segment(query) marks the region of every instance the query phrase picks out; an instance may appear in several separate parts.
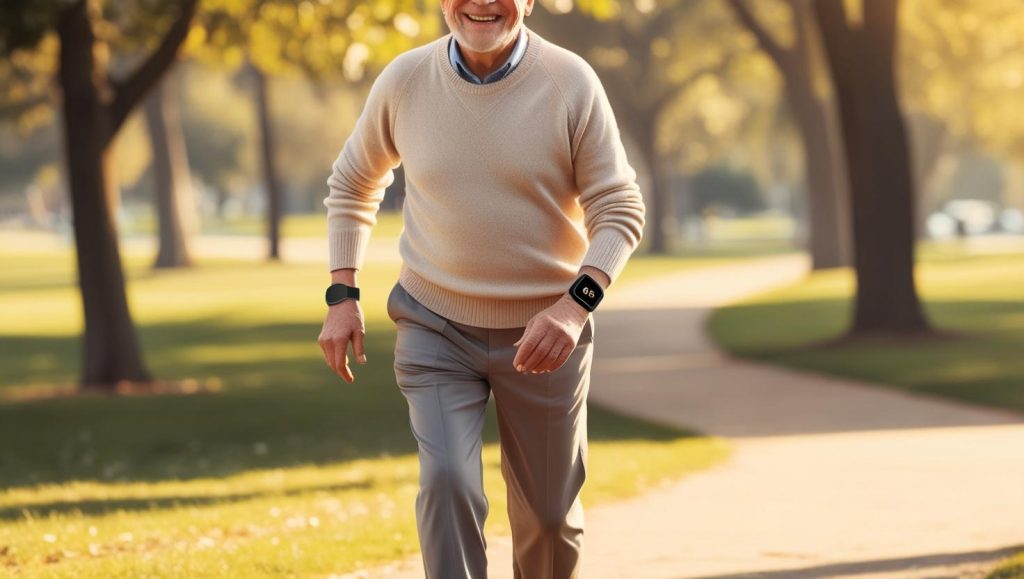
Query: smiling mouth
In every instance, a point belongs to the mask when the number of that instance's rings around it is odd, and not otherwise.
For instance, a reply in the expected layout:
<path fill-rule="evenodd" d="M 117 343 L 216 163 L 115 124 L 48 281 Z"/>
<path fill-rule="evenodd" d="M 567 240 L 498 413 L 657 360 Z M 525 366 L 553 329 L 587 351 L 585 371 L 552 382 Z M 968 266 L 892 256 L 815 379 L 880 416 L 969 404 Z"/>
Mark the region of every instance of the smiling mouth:
<path fill-rule="evenodd" d="M 464 14 L 469 21 L 476 23 L 492 23 L 497 21 L 501 17 L 497 15 L 492 15 L 483 17 Z"/>

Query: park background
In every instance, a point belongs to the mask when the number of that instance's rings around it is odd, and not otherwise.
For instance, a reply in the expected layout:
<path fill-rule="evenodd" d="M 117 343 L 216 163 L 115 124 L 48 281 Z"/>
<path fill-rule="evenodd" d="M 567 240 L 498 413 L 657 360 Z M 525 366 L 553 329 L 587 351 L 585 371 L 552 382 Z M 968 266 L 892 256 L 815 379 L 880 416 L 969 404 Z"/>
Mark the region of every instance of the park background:
<path fill-rule="evenodd" d="M 379 70 L 397 54 L 447 33 L 438 3 L 238 0 L 6 2 L 0 10 L 0 473 L 0 570 L 26 576 L 329 576 L 415 556 L 416 447 L 391 368 L 395 333 L 383 304 L 397 277 L 403 184 L 400 168 L 382 203 L 361 280 L 370 364 L 353 366 L 357 382 L 348 386 L 324 364 L 316 339 L 326 309 L 326 179 Z M 807 276 L 716 310 L 705 328 L 721 348 L 736 356 L 1014 413 L 1024 412 L 1024 120 L 1018 111 L 1024 86 L 1024 9 L 1017 0 L 674 0 L 540 0 L 525 25 L 585 57 L 604 82 L 648 207 L 643 243 L 609 294 L 668 275 L 789 256 L 807 259 Z M 588 507 L 625 499 L 730 460 L 728 439 L 645 420 L 593 404 L 590 413 L 591 463 L 583 498 Z M 485 432 L 484 466 L 491 511 L 487 532 L 507 533 L 493 405 Z M 1019 557 L 989 567 L 1006 577 L 1022 571 Z"/>

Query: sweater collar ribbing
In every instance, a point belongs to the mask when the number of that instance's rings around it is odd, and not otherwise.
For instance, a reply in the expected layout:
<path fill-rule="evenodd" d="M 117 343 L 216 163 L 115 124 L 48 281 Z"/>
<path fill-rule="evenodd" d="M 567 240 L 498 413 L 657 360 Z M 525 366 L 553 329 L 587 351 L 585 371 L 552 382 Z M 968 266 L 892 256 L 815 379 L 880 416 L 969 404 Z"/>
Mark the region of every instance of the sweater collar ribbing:
<path fill-rule="evenodd" d="M 519 83 L 527 74 L 537 60 L 542 49 L 543 39 L 523 23 L 523 27 L 528 37 L 528 41 L 526 51 L 518 65 L 504 77 L 494 82 L 479 85 L 471 83 L 460 77 L 457 71 L 450 64 L 448 54 L 448 43 L 452 36 L 450 32 L 436 41 L 435 56 L 446 80 L 455 89 L 469 94 L 480 95 L 494 94 Z"/>

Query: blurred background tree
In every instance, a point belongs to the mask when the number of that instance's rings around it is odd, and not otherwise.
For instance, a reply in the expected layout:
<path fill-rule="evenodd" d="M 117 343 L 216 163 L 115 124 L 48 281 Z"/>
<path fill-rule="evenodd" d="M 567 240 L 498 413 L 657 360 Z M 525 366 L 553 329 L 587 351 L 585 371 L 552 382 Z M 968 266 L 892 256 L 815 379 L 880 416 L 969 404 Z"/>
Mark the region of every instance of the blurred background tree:
<path fill-rule="evenodd" d="M 713 167 L 701 171 L 695 175 L 692 182 L 693 208 L 697 213 L 703 213 L 710 209 L 720 212 L 724 210 L 734 214 L 745 215 L 764 209 L 764 203 L 762 194 L 757 183 L 749 173 L 723 167 Z"/>
<path fill-rule="evenodd" d="M 812 270 L 849 265 L 851 261 L 848 194 L 838 129 L 834 116 L 832 91 L 821 56 L 818 28 L 811 19 L 811 0 L 782 0 L 783 10 L 777 2 L 750 2 L 746 0 L 728 0 L 740 21 L 755 38 L 760 48 L 777 69 L 784 82 L 787 105 L 800 132 L 804 161 L 809 238 L 807 248 L 811 258 Z M 777 38 L 769 28 L 773 26 L 787 32 L 782 39 Z"/>
<path fill-rule="evenodd" d="M 189 241 L 197 230 L 198 212 L 192 187 L 179 104 L 177 75 L 171 72 L 151 92 L 145 101 L 144 110 L 151 151 L 158 232 L 158 248 L 154 268 L 188 267 L 193 264 Z"/>
<path fill-rule="evenodd" d="M 943 204 L 963 194 L 989 199 L 1001 207 L 1021 206 L 1021 189 L 1008 185 L 1014 165 L 1024 160 L 1024 122 L 1016 112 L 1024 79 L 1024 13 L 1019 2 L 1012 0 L 986 0 L 978 2 L 963 2 L 952 0 L 905 0 L 902 11 L 901 90 L 906 114 L 911 121 L 915 178 L 922 188 L 915 217 L 916 238 L 926 238 L 927 216 L 942 209 Z M 977 186 L 964 186 L 980 163 L 998 171 L 1006 182 L 983 193 Z"/>
<path fill-rule="evenodd" d="M 299 75 L 320 83 L 340 77 L 354 84 L 363 84 L 367 89 L 372 77 L 366 73 L 379 70 L 398 54 L 437 36 L 440 24 L 434 4 L 416 0 L 389 0 L 370 3 L 342 1 L 327 2 L 264 0 L 205 0 L 200 21 L 206 42 L 194 52 L 202 59 L 247 75 L 253 91 L 260 147 L 259 155 L 262 180 L 266 194 L 266 216 L 269 259 L 280 259 L 280 226 L 284 202 L 276 144 L 277 138 L 272 114 L 271 79 Z"/>
<path fill-rule="evenodd" d="M 911 167 L 909 145 L 896 87 L 896 56 L 899 4 L 896 0 L 865 0 L 861 3 L 815 2 L 815 15 L 822 33 L 839 104 L 852 197 L 856 279 L 857 283 L 854 318 L 848 337 L 873 336 L 879 334 L 928 334 L 931 330 L 921 307 L 913 275 L 914 249 L 913 224 L 915 188 Z"/>
<path fill-rule="evenodd" d="M 132 110 L 169 67 L 188 32 L 197 0 L 185 0 L 179 3 L 146 2 L 142 12 L 164 25 L 152 51 L 142 56 L 126 75 L 116 75 L 110 68 L 109 34 L 111 27 L 102 25 L 101 4 L 92 0 L 13 1 L 3 3 L 0 14 L 0 55 L 35 49 L 47 35 L 56 32 L 57 44 L 52 41 L 41 48 L 50 52 L 58 46 L 56 65 L 44 66 L 41 70 L 55 72 L 61 91 L 65 155 L 73 216 L 79 276 L 85 320 L 83 369 L 81 380 L 82 388 L 109 391 L 120 381 L 149 382 L 152 378 L 143 360 L 127 303 L 114 214 L 115 189 L 109 177 L 110 145 Z M 119 19 L 114 9 L 109 23 Z"/>
<path fill-rule="evenodd" d="M 64 113 L 66 159 L 85 319 L 83 387 L 111 391 L 122 381 L 149 382 L 153 379 L 142 360 L 126 300 L 117 231 L 120 191 L 114 178 L 114 140 L 136 105 L 148 94 L 146 117 L 159 229 L 158 266 L 182 266 L 190 263 L 187 239 L 195 221 L 196 204 L 190 193 L 191 180 L 176 87 L 159 83 L 188 37 L 187 52 L 237 69 L 245 68 L 254 78 L 263 176 L 268 192 L 268 223 L 272 257 L 277 257 L 282 199 L 275 159 L 267 73 L 283 76 L 299 73 L 322 81 L 332 74 L 355 83 L 367 83 L 366 72 L 389 62 L 395 54 L 422 42 L 421 34 L 436 35 L 438 29 L 417 13 L 423 5 L 415 2 L 330 3 L 235 0 L 205 2 L 199 26 L 192 28 L 195 0 L 172 6 L 156 2 L 115 3 L 86 0 L 4 3 L 1 53 L 8 57 L 0 73 L 10 81 L 0 109 L 6 118 L 17 118 L 17 125 L 25 134 L 49 121 L 53 98 L 47 93 L 56 77 Z M 229 132 L 224 138 L 212 138 L 208 145 L 236 155 L 242 138 Z M 225 168 L 215 163 L 204 167 L 206 174 L 221 182 L 227 178 Z M 18 162 L 25 178 L 44 169 Z"/>

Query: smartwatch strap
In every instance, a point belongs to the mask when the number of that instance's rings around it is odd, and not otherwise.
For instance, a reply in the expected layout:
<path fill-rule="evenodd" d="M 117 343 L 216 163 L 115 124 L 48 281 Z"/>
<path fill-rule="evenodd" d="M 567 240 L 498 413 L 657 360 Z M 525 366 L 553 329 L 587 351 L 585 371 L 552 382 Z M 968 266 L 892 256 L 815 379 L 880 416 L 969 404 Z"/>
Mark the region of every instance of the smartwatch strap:
<path fill-rule="evenodd" d="M 359 288 L 354 287 L 339 283 L 331 284 L 327 289 L 325 298 L 328 305 L 334 305 L 348 299 L 359 300 L 360 294 Z"/>

